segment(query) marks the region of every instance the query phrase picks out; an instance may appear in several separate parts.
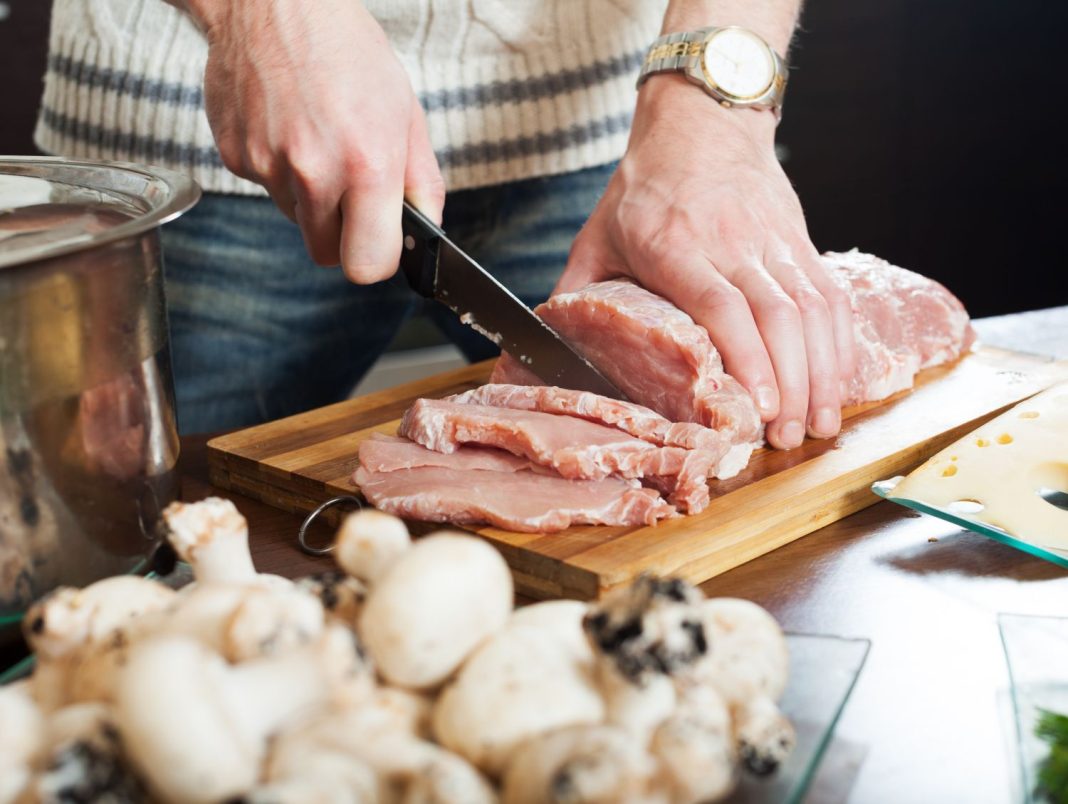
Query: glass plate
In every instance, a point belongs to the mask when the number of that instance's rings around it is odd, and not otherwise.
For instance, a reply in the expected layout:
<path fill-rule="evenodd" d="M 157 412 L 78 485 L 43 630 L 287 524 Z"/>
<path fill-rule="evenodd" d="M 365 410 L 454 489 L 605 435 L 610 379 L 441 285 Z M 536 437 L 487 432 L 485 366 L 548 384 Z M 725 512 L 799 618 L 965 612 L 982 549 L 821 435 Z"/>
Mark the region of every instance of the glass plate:
<path fill-rule="evenodd" d="M 797 745 L 787 761 L 771 776 L 759 778 L 745 773 L 737 792 L 728 800 L 734 804 L 764 802 L 779 804 L 795 804 L 803 799 L 833 734 L 835 727 L 862 668 L 870 647 L 869 640 L 805 634 L 787 634 L 787 641 L 790 653 L 790 676 L 780 706 L 797 730 Z"/>
<path fill-rule="evenodd" d="M 911 509 L 943 519 L 968 530 L 1000 542 L 1063 567 L 1068 567 L 1068 552 L 1045 547 L 1023 540 L 989 524 L 973 518 L 963 511 L 958 511 L 931 505 L 912 499 L 891 496 L 894 490 L 903 477 L 899 476 L 889 479 L 875 482 L 871 488 L 874 493 L 882 498 Z"/>
<path fill-rule="evenodd" d="M 1068 715 L 1068 618 L 1006 614 L 999 614 L 998 623 L 1009 672 L 1018 763 L 1022 800 L 1030 804 L 1045 803 L 1048 799 L 1035 793 L 1037 772 L 1048 753 L 1048 745 L 1034 735 L 1039 708 Z"/>

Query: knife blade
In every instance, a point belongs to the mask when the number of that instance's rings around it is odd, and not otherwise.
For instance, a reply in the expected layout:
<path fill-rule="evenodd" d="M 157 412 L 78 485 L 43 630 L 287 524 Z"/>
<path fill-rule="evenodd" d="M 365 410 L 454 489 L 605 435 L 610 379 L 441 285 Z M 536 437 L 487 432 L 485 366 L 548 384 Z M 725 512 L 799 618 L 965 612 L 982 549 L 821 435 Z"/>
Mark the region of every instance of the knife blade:
<path fill-rule="evenodd" d="M 624 395 L 593 366 L 574 350 L 527 306 L 448 238 L 442 230 L 405 201 L 403 217 L 404 244 L 401 259 L 401 268 L 413 290 L 420 295 L 440 302 L 457 314 L 461 322 L 471 327 L 509 353 L 547 384 L 590 392 L 618 399 L 625 399 Z"/>

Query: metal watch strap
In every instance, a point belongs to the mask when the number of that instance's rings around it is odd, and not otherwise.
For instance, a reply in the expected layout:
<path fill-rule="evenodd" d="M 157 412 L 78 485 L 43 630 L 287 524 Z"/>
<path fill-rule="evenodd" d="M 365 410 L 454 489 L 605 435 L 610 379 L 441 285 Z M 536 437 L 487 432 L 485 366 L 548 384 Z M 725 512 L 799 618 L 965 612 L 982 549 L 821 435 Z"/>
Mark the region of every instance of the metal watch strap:
<path fill-rule="evenodd" d="M 639 87 L 651 75 L 663 72 L 685 71 L 699 55 L 704 38 L 714 28 L 704 28 L 699 30 L 671 33 L 658 37 L 649 48 L 642 66 L 637 83 Z"/>

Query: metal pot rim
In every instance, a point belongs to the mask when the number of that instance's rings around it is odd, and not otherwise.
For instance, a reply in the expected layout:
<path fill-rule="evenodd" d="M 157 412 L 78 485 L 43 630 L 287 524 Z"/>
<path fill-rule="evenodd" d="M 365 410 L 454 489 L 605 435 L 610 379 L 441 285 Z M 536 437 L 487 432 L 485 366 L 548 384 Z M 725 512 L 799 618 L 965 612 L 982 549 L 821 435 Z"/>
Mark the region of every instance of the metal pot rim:
<path fill-rule="evenodd" d="M 38 156 L 0 156 L 0 174 L 30 177 L 96 190 L 137 202 L 144 209 L 141 213 L 100 232 L 78 235 L 45 244 L 33 244 L 20 249 L 0 250 L 0 270 L 78 252 L 139 235 L 179 216 L 193 206 L 200 198 L 200 188 L 189 176 L 170 169 L 118 161 L 86 160 Z"/>

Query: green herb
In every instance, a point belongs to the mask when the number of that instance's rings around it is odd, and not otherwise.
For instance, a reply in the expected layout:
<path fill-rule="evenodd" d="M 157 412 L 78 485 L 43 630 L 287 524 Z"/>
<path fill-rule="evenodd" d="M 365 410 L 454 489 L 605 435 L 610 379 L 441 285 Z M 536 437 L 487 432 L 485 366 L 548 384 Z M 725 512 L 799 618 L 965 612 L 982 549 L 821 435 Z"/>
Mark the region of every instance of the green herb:
<path fill-rule="evenodd" d="M 1035 730 L 1036 736 L 1050 744 L 1050 753 L 1039 768 L 1036 792 L 1055 804 L 1068 804 L 1068 715 L 1060 714 L 1039 708 L 1040 715 Z"/>

